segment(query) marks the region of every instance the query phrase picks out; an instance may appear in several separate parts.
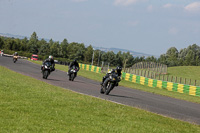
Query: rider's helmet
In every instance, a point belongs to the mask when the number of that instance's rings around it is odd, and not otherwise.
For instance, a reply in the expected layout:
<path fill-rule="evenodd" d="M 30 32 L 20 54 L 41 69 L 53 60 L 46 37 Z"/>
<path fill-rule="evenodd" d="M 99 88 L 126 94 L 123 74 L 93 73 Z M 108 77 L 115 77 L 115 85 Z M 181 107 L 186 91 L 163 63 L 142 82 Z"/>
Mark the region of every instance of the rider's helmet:
<path fill-rule="evenodd" d="M 74 59 L 74 62 L 77 62 L 77 59 Z"/>
<path fill-rule="evenodd" d="M 15 51 L 15 55 L 18 55 L 17 51 L 16 53 Z"/>
<path fill-rule="evenodd" d="M 122 67 L 121 66 L 117 66 L 116 69 L 117 73 L 121 73 L 122 69 Z"/>
<path fill-rule="evenodd" d="M 53 59 L 53 56 L 51 55 L 49 55 L 49 59 Z"/>

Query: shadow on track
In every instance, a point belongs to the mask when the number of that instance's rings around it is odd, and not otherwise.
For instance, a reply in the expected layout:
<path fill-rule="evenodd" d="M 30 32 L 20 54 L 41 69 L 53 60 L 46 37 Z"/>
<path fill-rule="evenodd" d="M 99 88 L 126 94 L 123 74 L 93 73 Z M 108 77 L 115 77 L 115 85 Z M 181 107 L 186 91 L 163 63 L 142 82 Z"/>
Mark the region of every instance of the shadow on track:
<path fill-rule="evenodd" d="M 75 80 L 71 82 L 83 83 L 87 83 L 88 82 L 79 81 Z"/>
<path fill-rule="evenodd" d="M 56 81 L 60 81 L 62 80 L 52 79 L 45 79 L 48 80 Z"/>
<path fill-rule="evenodd" d="M 117 95 L 109 94 L 108 96 L 118 97 L 131 99 L 137 99 L 139 98 L 135 98 L 126 96 Z"/>

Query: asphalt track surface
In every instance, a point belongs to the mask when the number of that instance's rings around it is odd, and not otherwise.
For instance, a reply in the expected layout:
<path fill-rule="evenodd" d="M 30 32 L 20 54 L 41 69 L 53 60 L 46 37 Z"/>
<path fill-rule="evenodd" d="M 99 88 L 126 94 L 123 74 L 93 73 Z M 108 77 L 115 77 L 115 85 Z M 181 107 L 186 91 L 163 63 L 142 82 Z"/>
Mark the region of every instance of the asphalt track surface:
<path fill-rule="evenodd" d="M 127 88 L 119 86 L 115 88 L 111 91 L 109 95 L 100 94 L 100 83 L 80 76 L 77 76 L 73 82 L 68 80 L 67 73 L 62 71 L 57 70 L 51 73 L 47 80 L 43 79 L 42 74 L 40 69 L 40 65 L 35 64 L 26 60 L 20 59 L 15 63 L 13 63 L 12 58 L 6 57 L 0 57 L 0 65 L 17 72 L 34 78 L 48 83 L 53 85 L 58 86 L 80 93 L 96 97 L 107 100 L 126 105 L 143 109 L 152 112 L 165 116 L 200 125 L 200 104 L 193 103 L 164 96 L 162 96 L 134 89 Z"/>

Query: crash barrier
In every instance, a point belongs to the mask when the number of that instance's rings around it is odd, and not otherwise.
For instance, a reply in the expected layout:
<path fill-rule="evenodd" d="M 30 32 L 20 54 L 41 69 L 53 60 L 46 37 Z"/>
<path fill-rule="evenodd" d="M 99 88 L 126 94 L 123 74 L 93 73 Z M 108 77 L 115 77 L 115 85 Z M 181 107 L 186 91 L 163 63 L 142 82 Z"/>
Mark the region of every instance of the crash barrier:
<path fill-rule="evenodd" d="M 168 91 L 172 91 L 182 93 L 184 93 L 195 96 L 200 96 L 200 88 L 199 86 L 195 86 L 183 84 L 176 83 L 164 81 L 153 79 L 148 78 L 136 75 L 123 72 L 122 75 L 122 79 L 136 83 L 149 86 L 150 87 L 157 87 L 161 89 L 167 89 Z"/>
<path fill-rule="evenodd" d="M 3 54 L 3 56 L 8 57 L 13 57 L 13 55 L 5 54 Z M 27 57 L 19 56 L 18 57 L 18 58 L 23 59 L 29 59 Z"/>
<path fill-rule="evenodd" d="M 101 67 L 99 67 L 91 65 L 83 64 L 79 63 L 80 68 L 88 71 L 99 73 L 101 73 Z"/>

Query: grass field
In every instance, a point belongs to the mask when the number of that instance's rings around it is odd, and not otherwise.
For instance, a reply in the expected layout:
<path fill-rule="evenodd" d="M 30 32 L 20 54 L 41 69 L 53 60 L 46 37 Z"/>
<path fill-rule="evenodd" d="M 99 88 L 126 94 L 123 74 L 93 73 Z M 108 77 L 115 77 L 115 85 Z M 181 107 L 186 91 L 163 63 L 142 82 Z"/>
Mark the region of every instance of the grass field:
<path fill-rule="evenodd" d="M 154 88 L 143 85 L 137 84 L 138 83 L 134 83 L 127 81 L 123 80 L 119 83 L 121 86 L 130 87 L 128 88 L 138 89 L 144 91 L 153 93 L 166 96 L 171 97 L 188 101 L 198 103 L 200 103 L 200 97 L 196 96 L 192 96 L 187 94 L 184 94 L 176 92 L 171 92 L 165 89 Z M 106 75 L 102 73 L 96 73 L 84 70 L 81 69 L 78 73 L 78 76 L 82 76 L 87 78 L 101 82 L 102 81 L 102 77 Z M 55 66 L 57 70 L 68 71 L 68 66 L 60 65 L 56 64 L 56 66 Z M 40 66 L 42 62 L 38 61 L 31 61 L 37 64 L 40 64 Z"/>
<path fill-rule="evenodd" d="M 57 132 L 92 132 L 131 132 L 144 133 L 148 132 L 155 133 L 164 133 L 168 132 L 173 133 L 195 133 L 200 132 L 200 126 L 165 117 L 142 110 L 118 104 L 92 97 L 76 93 L 59 87 L 53 86 L 38 80 L 17 73 L 0 66 L 0 132 L 4 133 L 9 132 Z"/>
<path fill-rule="evenodd" d="M 168 70 L 168 74 L 166 75 L 161 75 L 160 77 L 161 79 L 166 81 L 170 81 L 183 84 L 192 85 L 200 86 L 200 73 L 199 69 L 200 71 L 200 66 L 177 66 L 175 67 L 169 67 Z M 159 79 L 159 76 L 157 75 L 156 79 Z"/>
<path fill-rule="evenodd" d="M 196 80 L 199 80 L 200 82 L 200 66 L 179 66 L 177 67 L 169 67 L 168 70 L 168 74 L 171 75 L 172 75 L 185 78 Z"/>

